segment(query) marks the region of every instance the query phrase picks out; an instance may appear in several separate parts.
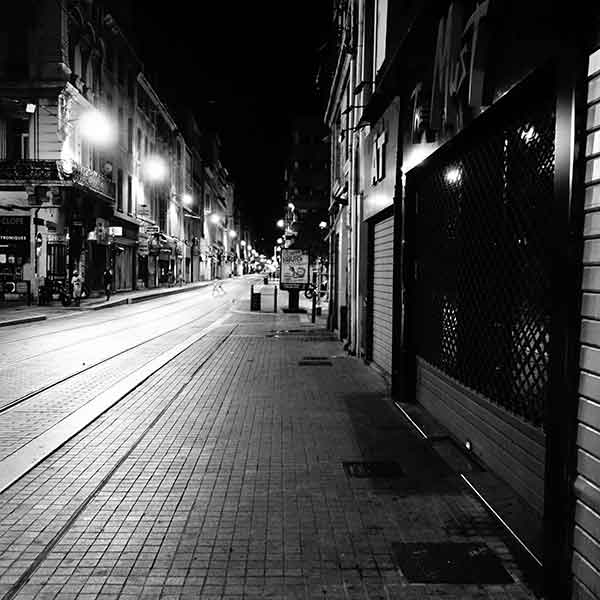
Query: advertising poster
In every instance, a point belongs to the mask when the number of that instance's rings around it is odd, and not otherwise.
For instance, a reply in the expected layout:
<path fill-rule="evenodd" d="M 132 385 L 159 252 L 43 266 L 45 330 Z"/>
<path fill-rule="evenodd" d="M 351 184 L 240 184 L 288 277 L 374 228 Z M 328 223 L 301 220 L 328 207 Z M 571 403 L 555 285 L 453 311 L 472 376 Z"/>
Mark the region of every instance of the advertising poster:
<path fill-rule="evenodd" d="M 305 289 L 309 281 L 309 256 L 308 251 L 302 249 L 288 248 L 281 249 L 281 264 L 280 287 L 283 290 L 288 290 L 297 289 L 301 290 Z"/>

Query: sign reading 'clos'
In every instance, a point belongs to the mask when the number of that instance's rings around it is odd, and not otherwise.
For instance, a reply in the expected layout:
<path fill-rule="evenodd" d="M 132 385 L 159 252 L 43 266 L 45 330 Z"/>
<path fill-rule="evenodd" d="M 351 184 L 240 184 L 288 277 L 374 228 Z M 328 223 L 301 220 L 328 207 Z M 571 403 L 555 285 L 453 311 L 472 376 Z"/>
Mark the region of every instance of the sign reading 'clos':
<path fill-rule="evenodd" d="M 5 216 L 0 216 L 0 252 L 25 258 L 29 256 L 30 248 L 30 222 L 28 216 Z"/>

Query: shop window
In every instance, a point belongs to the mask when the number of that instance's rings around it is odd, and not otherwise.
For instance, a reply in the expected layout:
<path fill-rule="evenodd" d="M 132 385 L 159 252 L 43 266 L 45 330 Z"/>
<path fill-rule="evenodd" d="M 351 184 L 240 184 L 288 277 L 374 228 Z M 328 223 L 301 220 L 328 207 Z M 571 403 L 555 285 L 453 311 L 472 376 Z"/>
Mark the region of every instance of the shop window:
<path fill-rule="evenodd" d="M 385 148 L 386 136 L 384 131 L 374 141 L 372 153 L 372 183 L 375 184 L 384 179 L 386 174 L 385 165 Z"/>

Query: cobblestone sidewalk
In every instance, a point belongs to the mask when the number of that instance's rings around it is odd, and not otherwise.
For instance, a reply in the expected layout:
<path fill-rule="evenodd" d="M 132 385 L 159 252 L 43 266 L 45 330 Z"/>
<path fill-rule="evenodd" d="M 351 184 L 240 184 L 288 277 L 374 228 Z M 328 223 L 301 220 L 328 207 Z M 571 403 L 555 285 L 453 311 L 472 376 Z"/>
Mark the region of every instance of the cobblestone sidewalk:
<path fill-rule="evenodd" d="M 0 597 L 4 599 L 140 598 L 247 599 L 528 599 L 533 598 L 506 537 L 451 467 L 409 428 L 387 398 L 385 385 L 371 369 L 344 354 L 340 344 L 296 315 L 278 317 L 240 312 L 210 335 L 211 351 L 206 340 L 189 348 L 0 496 Z"/>

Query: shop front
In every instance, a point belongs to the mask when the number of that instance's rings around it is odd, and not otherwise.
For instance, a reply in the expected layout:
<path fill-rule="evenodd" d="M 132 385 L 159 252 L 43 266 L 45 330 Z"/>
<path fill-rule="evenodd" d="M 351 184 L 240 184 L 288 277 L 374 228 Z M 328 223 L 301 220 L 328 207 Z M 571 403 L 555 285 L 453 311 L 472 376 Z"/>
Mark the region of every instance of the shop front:
<path fill-rule="evenodd" d="M 12 215 L 4 214 L 0 215 L 0 292 L 9 294 L 16 291 L 16 282 L 24 282 L 24 267 L 30 258 L 30 215 L 21 213 Z"/>
<path fill-rule="evenodd" d="M 138 225 L 129 221 L 113 217 L 109 228 L 110 238 L 111 256 L 113 267 L 114 285 L 116 290 L 128 290 L 135 289 L 137 280 L 138 254 Z"/>
<path fill-rule="evenodd" d="M 177 241 L 173 238 L 162 233 L 153 233 L 149 239 L 149 254 L 147 259 L 148 271 L 148 282 L 147 287 L 165 287 L 171 285 L 175 282 L 176 265 L 178 260 L 177 255 Z"/>

